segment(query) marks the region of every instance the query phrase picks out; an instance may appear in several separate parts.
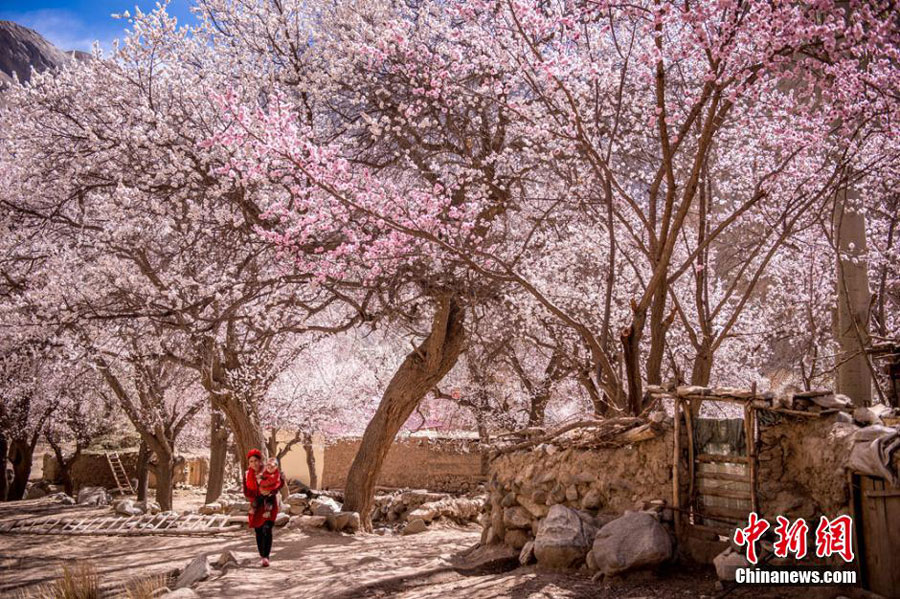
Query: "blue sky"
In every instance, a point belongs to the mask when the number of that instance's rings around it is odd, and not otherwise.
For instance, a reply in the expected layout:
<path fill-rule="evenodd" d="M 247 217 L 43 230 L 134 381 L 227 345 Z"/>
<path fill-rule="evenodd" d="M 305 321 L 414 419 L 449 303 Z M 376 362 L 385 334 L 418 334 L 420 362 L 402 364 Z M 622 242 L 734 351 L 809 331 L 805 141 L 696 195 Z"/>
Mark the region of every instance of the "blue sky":
<path fill-rule="evenodd" d="M 154 10 L 157 0 L 0 0 L 0 20 L 9 20 L 35 30 L 61 49 L 90 51 L 93 40 L 98 40 L 105 51 L 109 49 L 113 40 L 121 37 L 128 24 L 127 19 L 114 19 L 109 15 L 126 11 L 134 12 L 134 7 L 138 6 L 145 11 Z M 188 0 L 171 0 L 167 11 L 177 17 L 180 24 L 194 21 L 189 11 L 192 2 Z"/>

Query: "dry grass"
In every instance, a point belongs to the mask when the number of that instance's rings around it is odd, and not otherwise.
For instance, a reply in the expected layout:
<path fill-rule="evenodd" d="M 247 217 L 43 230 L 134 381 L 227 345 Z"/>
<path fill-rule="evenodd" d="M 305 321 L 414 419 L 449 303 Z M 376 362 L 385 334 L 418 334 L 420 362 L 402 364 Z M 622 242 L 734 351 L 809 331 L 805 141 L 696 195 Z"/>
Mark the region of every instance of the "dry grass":
<path fill-rule="evenodd" d="M 130 581 L 125 585 L 123 599 L 153 599 L 159 596 L 158 590 L 168 587 L 170 582 L 169 577 L 164 574 L 157 575 L 139 578 Z"/>
<path fill-rule="evenodd" d="M 99 576 L 91 563 L 84 562 L 71 567 L 67 565 L 63 566 L 60 578 L 53 582 L 26 593 L 19 594 L 20 599 L 99 599 L 101 595 L 99 581 Z"/>

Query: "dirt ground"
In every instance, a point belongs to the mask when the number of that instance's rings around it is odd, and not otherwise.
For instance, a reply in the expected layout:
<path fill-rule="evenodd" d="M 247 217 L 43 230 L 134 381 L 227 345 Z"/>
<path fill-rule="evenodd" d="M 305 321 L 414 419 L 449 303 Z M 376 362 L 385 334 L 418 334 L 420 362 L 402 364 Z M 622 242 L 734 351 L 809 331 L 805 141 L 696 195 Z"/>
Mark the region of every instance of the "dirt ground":
<path fill-rule="evenodd" d="M 162 574 L 184 566 L 197 555 L 233 550 L 240 565 L 215 574 L 194 588 L 201 597 L 346 599 L 369 598 L 424 599 L 527 599 L 696 598 L 720 596 L 712 568 L 684 569 L 673 567 L 660 575 L 644 575 L 606 585 L 592 581 L 587 574 L 540 571 L 533 566 L 507 571 L 460 571 L 455 558 L 478 541 L 480 532 L 475 526 L 436 528 L 417 535 L 370 534 L 344 535 L 318 530 L 309 531 L 276 529 L 271 568 L 260 569 L 254 539 L 251 530 L 206 537 L 149 536 L 139 537 L 0 534 L 0 597 L 14 597 L 58 576 L 62 565 L 90 560 L 100 575 L 103 587 L 151 574 Z M 91 513 L 89 509 L 74 507 L 64 508 L 41 499 L 0 504 L 0 520 L 62 513 L 80 514 Z M 755 599 L 811 596 L 805 589 L 786 589 L 774 593 L 750 586 L 730 592 L 727 597 L 751 597 Z M 178 492 L 176 507 L 196 502 L 193 492 Z"/>

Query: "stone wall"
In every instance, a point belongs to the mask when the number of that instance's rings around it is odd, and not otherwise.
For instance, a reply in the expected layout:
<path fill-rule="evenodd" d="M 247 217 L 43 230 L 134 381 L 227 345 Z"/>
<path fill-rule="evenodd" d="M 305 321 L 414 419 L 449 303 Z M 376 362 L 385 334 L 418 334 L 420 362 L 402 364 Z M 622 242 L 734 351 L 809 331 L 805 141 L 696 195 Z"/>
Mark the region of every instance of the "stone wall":
<path fill-rule="evenodd" d="M 604 519 L 609 515 L 661 505 L 672 498 L 672 467 L 673 437 L 672 428 L 667 428 L 662 434 L 652 439 L 617 448 L 579 449 L 558 449 L 553 446 L 542 446 L 532 451 L 521 451 L 500 456 L 490 466 L 489 500 L 483 523 L 483 542 L 502 542 L 519 549 L 534 538 L 539 522 L 548 512 L 551 506 L 559 504 L 583 512 L 586 517 Z"/>
<path fill-rule="evenodd" d="M 446 492 L 465 492 L 474 490 L 484 478 L 481 474 L 481 455 L 474 440 L 449 440 L 417 438 L 408 438 L 395 441 L 389 450 L 376 484 L 381 487 L 396 488 L 412 488 Z M 343 488 L 351 465 L 359 447 L 360 439 L 344 439 L 325 445 L 324 453 L 323 476 L 321 486 L 325 489 Z"/>

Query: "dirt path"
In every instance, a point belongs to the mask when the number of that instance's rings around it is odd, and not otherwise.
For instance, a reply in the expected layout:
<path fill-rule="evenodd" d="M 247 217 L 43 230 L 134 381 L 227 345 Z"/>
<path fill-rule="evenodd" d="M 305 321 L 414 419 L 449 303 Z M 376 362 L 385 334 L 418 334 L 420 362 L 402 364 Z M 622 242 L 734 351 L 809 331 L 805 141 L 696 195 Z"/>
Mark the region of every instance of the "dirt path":
<path fill-rule="evenodd" d="M 239 565 L 214 575 L 194 588 L 204 598 L 226 598 L 279 599 L 283 598 L 340 599 L 394 598 L 399 599 L 592 599 L 711 598 L 717 596 L 714 574 L 710 568 L 689 570 L 673 566 L 660 577 L 649 575 L 634 577 L 607 587 L 593 581 L 583 573 L 559 573 L 539 571 L 534 566 L 507 571 L 461 572 L 454 568 L 455 557 L 477 542 L 481 533 L 477 528 L 438 528 L 410 536 L 366 534 L 342 535 L 315 529 L 309 531 L 276 529 L 271 568 L 260 568 L 252 531 L 207 537 L 147 536 L 140 537 L 82 536 L 0 535 L 0 597 L 16 597 L 17 593 L 57 578 L 62 565 L 91 560 L 106 586 L 183 567 L 200 553 L 215 556 L 227 549 L 236 553 Z M 0 504 L 0 520 L 61 511 L 43 500 Z M 730 594 L 729 599 L 740 597 L 759 599 L 808 596 L 800 590 L 774 592 L 749 587 Z M 66 508 L 75 513 L 86 513 L 84 508 Z"/>

